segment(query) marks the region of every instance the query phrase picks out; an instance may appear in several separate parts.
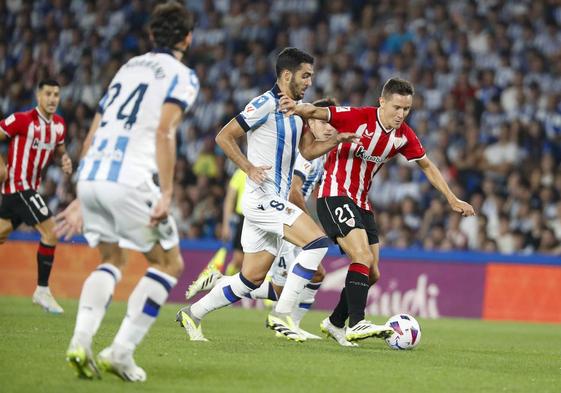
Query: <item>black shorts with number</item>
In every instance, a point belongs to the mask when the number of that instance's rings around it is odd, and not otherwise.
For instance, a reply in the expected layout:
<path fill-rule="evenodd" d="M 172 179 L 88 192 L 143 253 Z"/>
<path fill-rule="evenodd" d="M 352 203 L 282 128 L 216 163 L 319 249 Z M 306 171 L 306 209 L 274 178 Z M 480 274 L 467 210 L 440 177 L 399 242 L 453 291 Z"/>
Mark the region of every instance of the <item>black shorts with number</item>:
<path fill-rule="evenodd" d="M 34 190 L 29 189 L 11 194 L 3 194 L 0 206 L 0 218 L 10 220 L 14 229 L 16 229 L 22 222 L 30 226 L 34 226 L 48 219 L 53 215 L 45 203 L 42 197 Z"/>
<path fill-rule="evenodd" d="M 244 216 L 243 215 L 239 215 L 239 220 L 236 226 L 235 232 L 234 236 L 232 240 L 232 245 L 233 249 L 241 251 L 243 251 L 243 249 L 241 243 L 241 239 L 244 220 Z"/>
<path fill-rule="evenodd" d="M 367 234 L 369 244 L 375 244 L 379 243 L 378 232 L 378 228 L 372 212 L 358 207 L 351 198 L 344 196 L 336 196 L 334 197 L 328 197 L 318 198 L 317 203 L 317 211 L 319 219 L 328 236 L 336 243 L 336 239 L 347 236 L 350 231 L 356 228 L 364 229 Z"/>

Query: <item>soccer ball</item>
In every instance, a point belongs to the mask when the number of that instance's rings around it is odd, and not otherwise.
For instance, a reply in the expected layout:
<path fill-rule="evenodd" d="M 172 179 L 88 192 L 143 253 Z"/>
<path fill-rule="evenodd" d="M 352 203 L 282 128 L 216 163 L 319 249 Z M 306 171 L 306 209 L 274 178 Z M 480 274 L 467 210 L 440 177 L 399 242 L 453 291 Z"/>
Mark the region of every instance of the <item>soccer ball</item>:
<path fill-rule="evenodd" d="M 420 343 L 421 337 L 421 333 L 420 326 L 416 319 L 407 314 L 398 314 L 393 316 L 387 321 L 386 325 L 390 326 L 395 332 L 390 337 L 386 339 L 386 342 L 390 348 L 398 350 L 413 349 Z"/>

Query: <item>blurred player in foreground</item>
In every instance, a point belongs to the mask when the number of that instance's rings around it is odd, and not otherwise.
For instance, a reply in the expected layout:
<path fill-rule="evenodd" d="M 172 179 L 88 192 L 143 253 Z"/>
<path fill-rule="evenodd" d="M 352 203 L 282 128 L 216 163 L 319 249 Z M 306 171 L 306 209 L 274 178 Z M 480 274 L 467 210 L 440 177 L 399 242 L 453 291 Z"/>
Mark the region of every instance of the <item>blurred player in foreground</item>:
<path fill-rule="evenodd" d="M 66 356 L 67 360 L 77 371 L 80 377 L 90 378 L 99 377 L 98 366 L 128 381 L 146 381 L 146 372 L 134 362 L 133 353 L 151 327 L 183 269 L 183 261 L 179 250 L 177 229 L 172 217 L 168 216 L 172 197 L 176 147 L 176 129 L 183 114 L 194 102 L 199 90 L 199 83 L 195 73 L 180 61 L 192 41 L 193 17 L 183 6 L 175 2 L 157 5 L 151 17 L 150 32 L 155 47 L 153 51 L 131 59 L 117 72 L 99 106 L 84 144 L 79 171 L 78 198 L 60 217 L 60 233 L 69 235 L 80 226 L 76 218 L 83 214 L 84 234 L 91 247 L 98 247 L 103 261 L 85 281 L 81 293 L 75 328 Z M 93 357 L 91 345 L 113 295 L 115 286 L 121 280 L 121 271 L 126 263 L 127 254 L 125 248 L 143 252 L 150 266 L 130 295 L 126 315 L 111 345 L 100 352 L 96 361 Z M 152 178 L 156 173 L 159 179 L 159 188 Z"/>

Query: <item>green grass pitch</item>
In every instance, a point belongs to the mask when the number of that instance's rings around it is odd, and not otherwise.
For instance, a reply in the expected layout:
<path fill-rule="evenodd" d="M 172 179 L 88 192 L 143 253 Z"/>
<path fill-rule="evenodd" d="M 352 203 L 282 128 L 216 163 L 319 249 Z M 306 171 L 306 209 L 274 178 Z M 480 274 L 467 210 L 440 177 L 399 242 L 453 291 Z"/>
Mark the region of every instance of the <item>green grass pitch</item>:
<path fill-rule="evenodd" d="M 211 341 L 207 343 L 189 342 L 174 320 L 177 305 L 171 304 L 163 308 L 157 321 L 136 353 L 136 362 L 147 370 L 148 380 L 141 384 L 124 383 L 115 376 L 105 374 L 102 380 L 92 381 L 79 380 L 64 360 L 64 354 L 73 329 L 77 302 L 69 300 L 61 302 L 66 312 L 63 316 L 48 315 L 32 305 L 29 298 L 0 297 L 0 392 L 15 392 L 229 392 L 385 392 L 561 392 L 561 326 L 456 319 L 420 320 L 423 335 L 420 346 L 412 351 L 396 351 L 389 349 L 383 341 L 372 339 L 360 342 L 360 348 L 343 348 L 331 340 L 311 341 L 301 344 L 285 341 L 263 327 L 267 310 L 223 309 L 210 314 L 203 324 L 205 334 Z M 94 351 L 98 352 L 109 344 L 124 314 L 126 304 L 117 302 L 111 305 L 94 344 Z M 311 311 L 304 321 L 302 327 L 319 334 L 318 324 L 327 313 Z M 386 319 L 372 318 L 379 323 Z"/>

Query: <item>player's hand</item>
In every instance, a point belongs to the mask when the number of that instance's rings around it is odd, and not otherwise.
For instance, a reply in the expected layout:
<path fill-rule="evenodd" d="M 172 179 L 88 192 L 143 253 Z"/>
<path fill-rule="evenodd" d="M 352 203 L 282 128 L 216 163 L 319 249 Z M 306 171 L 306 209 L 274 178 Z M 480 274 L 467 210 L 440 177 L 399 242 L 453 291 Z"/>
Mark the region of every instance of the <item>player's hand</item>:
<path fill-rule="evenodd" d="M 267 177 L 266 171 L 271 169 L 273 167 L 269 166 L 253 166 L 248 170 L 247 174 L 249 178 L 257 184 L 259 185 L 263 183 L 266 179 Z"/>
<path fill-rule="evenodd" d="M 280 106 L 280 111 L 284 113 L 287 117 L 288 116 L 295 114 L 295 110 L 296 108 L 297 102 L 293 100 L 287 96 L 282 93 L 280 95 L 281 97 L 279 102 Z"/>
<path fill-rule="evenodd" d="M 64 173 L 68 175 L 72 174 L 72 162 L 69 156 L 65 153 L 62 157 L 61 162 L 61 168 L 63 172 Z"/>
<path fill-rule="evenodd" d="M 473 216 L 476 214 L 473 207 L 470 204 L 457 198 L 449 203 L 453 211 L 460 213 L 461 215 L 465 217 L 469 216 Z"/>
<path fill-rule="evenodd" d="M 347 142 L 351 143 L 360 144 L 360 136 L 358 136 L 354 133 L 337 133 L 336 137 L 337 139 L 337 143 L 343 143 Z"/>
<path fill-rule="evenodd" d="M 80 203 L 78 199 L 75 199 L 60 213 L 55 216 L 55 233 L 57 237 L 63 237 L 66 241 L 78 234 L 82 233 L 83 224 L 83 220 Z"/>
<path fill-rule="evenodd" d="M 168 216 L 171 204 L 171 195 L 162 195 L 156 204 L 151 214 L 149 226 L 152 227 L 156 227 L 161 221 L 165 220 Z"/>

